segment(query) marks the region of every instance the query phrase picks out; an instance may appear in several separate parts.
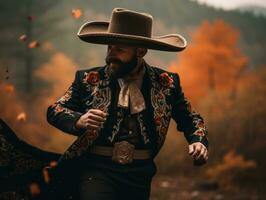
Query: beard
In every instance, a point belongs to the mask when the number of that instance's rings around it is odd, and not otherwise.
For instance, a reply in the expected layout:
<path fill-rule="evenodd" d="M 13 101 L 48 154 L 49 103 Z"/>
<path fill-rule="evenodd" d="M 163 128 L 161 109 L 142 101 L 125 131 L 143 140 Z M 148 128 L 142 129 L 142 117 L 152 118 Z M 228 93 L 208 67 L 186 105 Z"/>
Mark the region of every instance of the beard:
<path fill-rule="evenodd" d="M 129 74 L 129 73 L 133 71 L 133 69 L 137 66 L 138 60 L 138 59 L 135 53 L 133 57 L 130 61 L 126 62 L 121 61 L 121 60 L 111 56 L 107 56 L 105 60 L 105 61 L 109 68 L 110 76 L 115 79 L 120 78 L 122 78 Z M 110 64 L 112 63 L 113 65 Z"/>

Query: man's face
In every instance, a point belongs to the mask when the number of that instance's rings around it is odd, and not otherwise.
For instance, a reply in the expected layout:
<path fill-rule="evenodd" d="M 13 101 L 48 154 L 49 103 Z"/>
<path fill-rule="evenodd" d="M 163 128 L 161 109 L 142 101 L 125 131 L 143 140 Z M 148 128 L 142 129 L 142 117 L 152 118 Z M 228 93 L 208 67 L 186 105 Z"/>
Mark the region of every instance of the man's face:
<path fill-rule="evenodd" d="M 105 58 L 106 63 L 110 69 L 110 73 L 112 77 L 117 78 L 121 78 L 125 76 L 131 72 L 136 66 L 138 62 L 137 52 L 137 48 L 120 45 L 109 45 L 108 44 L 106 60 Z"/>

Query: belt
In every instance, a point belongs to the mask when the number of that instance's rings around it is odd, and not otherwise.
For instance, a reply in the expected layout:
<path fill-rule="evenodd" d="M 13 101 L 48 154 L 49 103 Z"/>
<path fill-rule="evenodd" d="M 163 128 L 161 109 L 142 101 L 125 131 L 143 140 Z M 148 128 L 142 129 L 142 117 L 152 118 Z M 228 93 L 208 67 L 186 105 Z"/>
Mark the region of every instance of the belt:
<path fill-rule="evenodd" d="M 152 152 L 151 154 L 151 150 L 145 150 L 135 149 L 135 146 L 126 141 L 122 141 L 120 142 L 116 142 L 113 147 L 102 146 L 94 145 L 89 149 L 89 152 L 93 154 L 107 156 L 111 156 L 113 161 L 114 161 L 120 164 L 127 164 L 132 162 L 134 158 L 135 159 L 141 159 L 139 160 L 147 159 L 151 158 Z"/>

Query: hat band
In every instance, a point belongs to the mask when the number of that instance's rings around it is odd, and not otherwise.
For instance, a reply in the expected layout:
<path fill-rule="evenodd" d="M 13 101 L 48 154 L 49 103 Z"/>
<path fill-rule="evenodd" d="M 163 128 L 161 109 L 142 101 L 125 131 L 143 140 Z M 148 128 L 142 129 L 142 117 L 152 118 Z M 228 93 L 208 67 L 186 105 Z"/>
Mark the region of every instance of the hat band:
<path fill-rule="evenodd" d="M 125 28 L 125 26 L 112 26 L 112 24 L 110 24 L 111 28 L 109 28 L 107 32 L 109 33 L 120 34 L 133 35 L 145 37 L 151 38 L 151 34 L 149 30 L 137 29 L 138 28 L 134 29 L 129 27 L 130 28 Z"/>

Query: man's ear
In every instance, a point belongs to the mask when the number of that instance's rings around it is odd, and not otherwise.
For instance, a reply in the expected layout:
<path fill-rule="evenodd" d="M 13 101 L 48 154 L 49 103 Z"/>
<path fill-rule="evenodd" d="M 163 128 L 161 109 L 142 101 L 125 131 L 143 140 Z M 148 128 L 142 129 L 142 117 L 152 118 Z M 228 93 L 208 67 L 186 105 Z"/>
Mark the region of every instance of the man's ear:
<path fill-rule="evenodd" d="M 137 57 L 142 58 L 146 55 L 147 51 L 147 48 L 137 48 Z"/>

